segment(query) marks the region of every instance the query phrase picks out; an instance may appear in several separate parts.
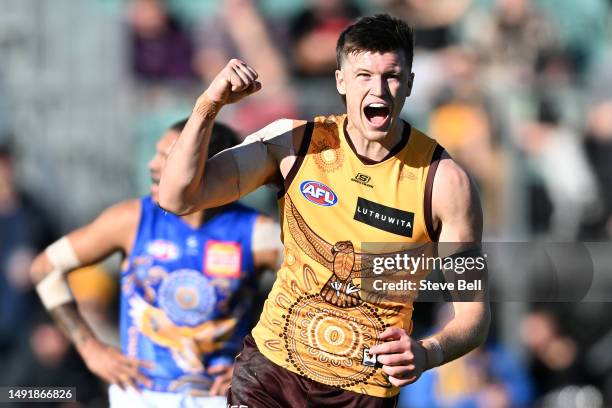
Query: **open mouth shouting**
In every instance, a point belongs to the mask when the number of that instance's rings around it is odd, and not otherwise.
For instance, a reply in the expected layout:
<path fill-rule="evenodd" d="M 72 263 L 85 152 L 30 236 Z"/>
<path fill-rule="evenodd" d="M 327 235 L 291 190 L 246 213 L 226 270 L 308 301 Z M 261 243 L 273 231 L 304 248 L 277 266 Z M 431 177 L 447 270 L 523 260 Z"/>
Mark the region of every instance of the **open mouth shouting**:
<path fill-rule="evenodd" d="M 383 128 L 387 125 L 391 115 L 391 109 L 386 103 L 376 102 L 374 103 L 370 103 L 363 108 L 364 114 L 367 121 L 372 127 L 377 128 Z"/>

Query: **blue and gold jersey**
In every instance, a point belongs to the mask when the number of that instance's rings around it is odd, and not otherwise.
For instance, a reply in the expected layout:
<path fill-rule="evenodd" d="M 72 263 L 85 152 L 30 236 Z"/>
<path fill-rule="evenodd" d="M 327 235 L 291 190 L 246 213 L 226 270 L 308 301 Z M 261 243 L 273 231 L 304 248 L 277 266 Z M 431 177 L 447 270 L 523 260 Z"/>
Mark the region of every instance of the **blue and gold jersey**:
<path fill-rule="evenodd" d="M 216 364 L 231 364 L 251 326 L 250 307 L 255 285 L 255 276 L 251 248 L 252 233 L 258 213 L 237 203 L 215 211 L 214 215 L 199 228 L 193 228 L 177 216 L 160 209 L 148 196 L 141 200 L 141 217 L 136 238 L 126 267 L 121 277 L 120 328 L 122 349 L 125 354 L 143 360 L 152 361 L 156 367 L 152 369 L 143 369 L 144 374 L 152 380 L 154 391 L 205 394 L 213 379 L 206 375 L 206 370 Z"/>

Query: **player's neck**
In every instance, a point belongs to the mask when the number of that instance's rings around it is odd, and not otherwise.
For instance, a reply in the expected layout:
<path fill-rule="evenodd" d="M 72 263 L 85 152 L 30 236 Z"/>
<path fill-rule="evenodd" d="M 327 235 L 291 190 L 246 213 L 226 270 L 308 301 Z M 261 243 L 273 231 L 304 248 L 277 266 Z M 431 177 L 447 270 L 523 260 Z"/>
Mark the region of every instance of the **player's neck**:
<path fill-rule="evenodd" d="M 347 122 L 345 130 L 346 135 L 351 141 L 354 147 L 355 152 L 357 155 L 370 161 L 377 162 L 381 161 L 386 158 L 389 153 L 401 140 L 404 127 L 404 123 L 400 120 L 397 125 L 392 128 L 383 139 L 377 140 L 370 140 L 362 135 L 361 132 L 348 121 Z"/>
<path fill-rule="evenodd" d="M 198 228 L 201 227 L 205 220 L 204 215 L 205 211 L 199 211 L 194 213 L 183 216 L 181 216 L 181 218 L 185 223 L 194 228 Z"/>

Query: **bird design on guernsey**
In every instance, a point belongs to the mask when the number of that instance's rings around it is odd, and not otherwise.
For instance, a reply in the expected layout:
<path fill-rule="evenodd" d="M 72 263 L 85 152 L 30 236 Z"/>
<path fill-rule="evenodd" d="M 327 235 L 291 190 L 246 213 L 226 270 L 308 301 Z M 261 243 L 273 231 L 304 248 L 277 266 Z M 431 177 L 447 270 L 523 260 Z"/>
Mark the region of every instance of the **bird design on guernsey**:
<path fill-rule="evenodd" d="M 226 319 L 208 321 L 193 327 L 176 325 L 166 314 L 163 310 L 153 306 L 138 296 L 134 296 L 130 301 L 130 314 L 139 330 L 143 334 L 156 344 L 166 347 L 170 350 L 177 365 L 186 372 L 197 373 L 204 371 L 203 355 L 220 349 L 233 332 L 238 321 L 234 316 Z"/>
<path fill-rule="evenodd" d="M 290 233 L 298 245 L 307 255 L 332 272 L 332 275 L 322 287 L 320 294 L 325 301 L 342 308 L 348 308 L 360 305 L 363 301 L 361 293 L 363 288 L 355 280 L 366 277 L 373 278 L 374 259 L 378 257 L 389 257 L 398 254 L 408 254 L 421 248 L 415 248 L 405 251 L 376 254 L 356 253 L 352 242 L 348 240 L 344 241 L 339 241 L 334 244 L 329 243 L 316 234 L 308 225 L 293 203 L 290 197 L 285 195 L 286 217 Z M 385 269 L 385 275 L 392 275 L 401 271 L 396 269 Z M 368 301 L 373 293 L 368 293 Z"/>

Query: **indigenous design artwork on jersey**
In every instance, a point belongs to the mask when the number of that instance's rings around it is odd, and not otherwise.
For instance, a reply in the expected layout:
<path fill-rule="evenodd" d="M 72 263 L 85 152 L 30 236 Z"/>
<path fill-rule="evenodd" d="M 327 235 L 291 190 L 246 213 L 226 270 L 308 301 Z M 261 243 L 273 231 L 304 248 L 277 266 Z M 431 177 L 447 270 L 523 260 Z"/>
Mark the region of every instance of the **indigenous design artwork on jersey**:
<path fill-rule="evenodd" d="M 287 242 L 284 246 L 284 263 L 294 272 L 299 269 L 300 265 L 300 253 L 298 248 L 291 242 Z"/>
<path fill-rule="evenodd" d="M 385 297 L 388 301 L 394 298 L 393 294 L 383 291 L 374 292 L 360 286 L 362 280 L 370 280 L 377 276 L 374 272 L 374 259 L 380 257 L 393 257 L 397 255 L 412 254 L 419 251 L 420 247 L 408 250 L 377 254 L 355 252 L 352 241 L 339 241 L 333 244 L 326 241 L 315 233 L 308 225 L 293 203 L 289 195 L 286 195 L 285 206 L 285 212 L 289 230 L 298 247 L 311 258 L 333 273 L 320 291 L 320 295 L 329 303 L 342 308 L 350 308 L 362 304 L 364 300 L 370 303 L 380 303 Z M 395 269 L 396 265 L 394 267 L 385 269 L 385 279 L 402 276 L 403 269 Z M 415 277 L 420 275 L 414 273 Z"/>
<path fill-rule="evenodd" d="M 301 297 L 288 308 L 283 331 L 281 337 L 288 352 L 289 363 L 302 375 L 321 383 L 343 388 L 356 386 L 369 380 L 376 374 L 376 368 L 362 364 L 364 353 L 377 343 L 377 337 L 386 327 L 377 312 L 377 308 L 364 303 L 354 308 L 351 314 L 346 314 L 346 309 L 335 306 L 327 302 L 318 293 Z M 307 353 L 297 353 L 298 348 L 306 346 Z"/>
<path fill-rule="evenodd" d="M 150 269 L 152 276 L 146 276 L 141 282 L 150 281 L 153 276 L 158 284 L 161 280 L 156 296 L 154 290 L 144 291 L 146 299 L 134 293 L 129 300 L 129 313 L 137 330 L 157 345 L 168 348 L 177 366 L 188 373 L 199 374 L 204 370 L 203 355 L 220 349 L 233 332 L 237 323 L 236 317 L 206 321 L 212 317 L 216 299 L 214 287 L 202 273 L 194 270 L 183 269 L 160 275 L 160 270 L 154 267 Z M 151 283 L 142 286 L 146 289 Z M 156 303 L 161 307 L 156 307 Z"/>
<path fill-rule="evenodd" d="M 340 142 L 337 130 L 337 125 L 333 122 L 324 121 L 324 122 L 315 124 L 318 137 L 312 139 L 312 151 L 315 162 L 320 169 L 326 173 L 331 173 L 342 167 L 345 159 L 344 154 L 340 147 Z"/>
<path fill-rule="evenodd" d="M 158 301 L 160 306 L 172 320 L 178 324 L 185 325 L 195 325 L 210 319 L 214 310 L 217 299 L 214 287 L 209 283 L 209 279 L 199 272 L 194 270 L 183 269 L 174 272 L 166 279 L 162 282 L 158 293 L 159 297 Z"/>
<path fill-rule="evenodd" d="M 381 254 L 368 254 L 355 252 L 352 241 L 341 241 L 331 244 L 320 237 L 308 226 L 288 195 L 285 197 L 285 212 L 289 231 L 297 246 L 312 259 L 333 273 L 322 286 L 311 284 L 315 275 L 310 265 L 302 264 L 306 293 L 298 289 L 290 279 L 284 283 L 286 290 L 297 295 L 297 300 L 291 303 L 288 297 L 281 293 L 274 301 L 287 311 L 282 328 L 281 337 L 288 352 L 288 362 L 301 374 L 316 381 L 339 387 L 353 387 L 368 381 L 374 381 L 386 387 L 391 385 L 376 376 L 376 367 L 363 363 L 368 350 L 378 342 L 378 338 L 387 326 L 383 320 L 399 314 L 402 306 L 386 299 L 384 293 L 362 290 L 362 279 L 373 278 L 373 259 L 378 256 L 392 256 L 400 252 Z M 312 293 L 308 288 L 322 287 L 318 293 Z M 298 353 L 306 346 L 307 353 Z M 392 270 L 387 273 L 392 275 L 399 271 Z M 296 264 L 291 269 L 295 271 Z"/>

